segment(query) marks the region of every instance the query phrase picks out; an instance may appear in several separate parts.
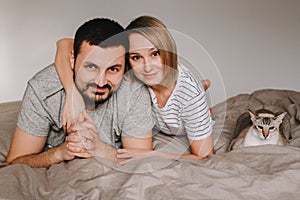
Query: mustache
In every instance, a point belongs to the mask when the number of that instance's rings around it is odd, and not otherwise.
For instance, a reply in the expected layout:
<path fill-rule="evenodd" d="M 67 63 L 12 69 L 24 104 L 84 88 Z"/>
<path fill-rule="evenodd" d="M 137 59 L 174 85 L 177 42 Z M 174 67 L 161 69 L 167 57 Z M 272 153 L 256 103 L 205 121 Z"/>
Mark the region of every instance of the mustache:
<path fill-rule="evenodd" d="M 106 89 L 111 90 L 112 87 L 108 84 L 102 85 L 104 86 L 99 86 L 98 84 L 94 83 L 88 83 L 82 90 L 83 92 L 87 90 L 88 88 L 93 87 L 101 89 L 103 89 L 108 88 Z"/>

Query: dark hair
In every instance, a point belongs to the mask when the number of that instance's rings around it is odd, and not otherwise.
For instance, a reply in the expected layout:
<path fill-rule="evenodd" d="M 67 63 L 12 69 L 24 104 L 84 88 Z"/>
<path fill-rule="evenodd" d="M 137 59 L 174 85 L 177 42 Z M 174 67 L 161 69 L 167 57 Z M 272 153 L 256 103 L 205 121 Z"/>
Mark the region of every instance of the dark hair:
<path fill-rule="evenodd" d="M 125 32 L 123 27 L 118 23 L 110 19 L 102 18 L 96 18 L 86 22 L 78 28 L 75 34 L 74 43 L 74 56 L 75 62 L 80 49 L 80 47 L 84 41 L 88 42 L 91 45 L 95 45 L 99 46 L 103 48 L 122 45 L 125 49 L 127 53 L 129 44 L 128 39 L 128 34 Z"/>

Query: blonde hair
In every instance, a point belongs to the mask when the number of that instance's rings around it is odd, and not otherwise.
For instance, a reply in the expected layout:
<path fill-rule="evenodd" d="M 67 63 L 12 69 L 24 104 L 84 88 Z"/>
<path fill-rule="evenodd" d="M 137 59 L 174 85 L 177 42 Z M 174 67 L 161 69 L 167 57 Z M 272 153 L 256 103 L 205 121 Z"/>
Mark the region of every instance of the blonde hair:
<path fill-rule="evenodd" d="M 131 23 L 127 26 L 126 31 L 128 31 L 128 36 L 131 33 L 136 33 L 140 34 L 150 41 L 155 47 L 159 50 L 163 65 L 168 66 L 168 72 L 167 76 L 172 79 L 177 78 L 178 59 L 177 58 L 177 49 L 176 44 L 172 36 L 163 22 L 156 18 L 151 16 L 141 16 L 130 22 Z"/>

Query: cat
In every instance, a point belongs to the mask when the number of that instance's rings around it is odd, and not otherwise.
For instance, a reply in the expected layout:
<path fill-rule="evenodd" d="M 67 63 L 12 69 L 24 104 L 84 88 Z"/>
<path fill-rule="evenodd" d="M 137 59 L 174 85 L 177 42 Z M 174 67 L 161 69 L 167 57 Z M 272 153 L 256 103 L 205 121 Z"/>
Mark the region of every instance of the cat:
<path fill-rule="evenodd" d="M 232 150 L 244 147 L 263 145 L 269 144 L 285 146 L 288 142 L 286 138 L 283 134 L 281 130 L 280 126 L 283 120 L 287 113 L 285 112 L 278 114 L 274 114 L 271 110 L 261 109 L 254 112 L 254 111 L 249 110 L 249 112 L 241 115 L 237 123 L 237 127 L 236 129 L 234 138 L 229 146 L 229 151 Z"/>

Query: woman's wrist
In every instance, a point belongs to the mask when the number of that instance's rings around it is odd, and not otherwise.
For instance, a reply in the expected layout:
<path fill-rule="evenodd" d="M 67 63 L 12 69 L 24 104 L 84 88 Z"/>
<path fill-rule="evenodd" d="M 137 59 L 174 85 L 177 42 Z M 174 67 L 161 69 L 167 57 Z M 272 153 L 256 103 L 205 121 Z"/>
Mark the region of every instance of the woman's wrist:
<path fill-rule="evenodd" d="M 99 140 L 97 145 L 96 146 L 94 153 L 93 151 L 94 157 L 96 157 L 101 158 L 107 160 L 114 161 L 112 162 L 117 162 L 117 156 L 116 158 L 117 152 L 118 151 L 114 148 L 110 146 Z"/>
<path fill-rule="evenodd" d="M 76 91 L 77 89 L 74 83 L 73 83 L 71 84 L 70 84 L 64 88 L 65 92 L 67 97 L 73 97 L 75 92 L 78 92 Z"/>

